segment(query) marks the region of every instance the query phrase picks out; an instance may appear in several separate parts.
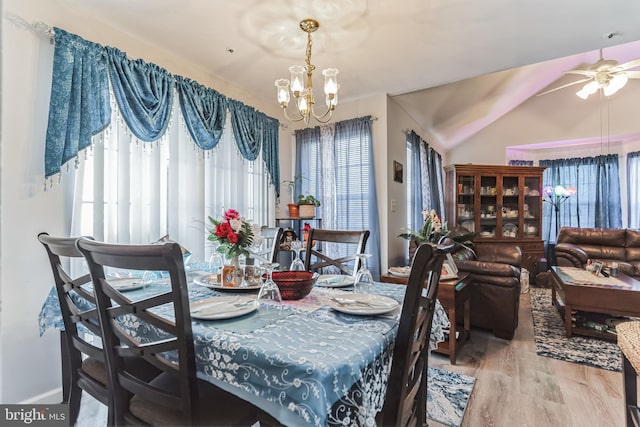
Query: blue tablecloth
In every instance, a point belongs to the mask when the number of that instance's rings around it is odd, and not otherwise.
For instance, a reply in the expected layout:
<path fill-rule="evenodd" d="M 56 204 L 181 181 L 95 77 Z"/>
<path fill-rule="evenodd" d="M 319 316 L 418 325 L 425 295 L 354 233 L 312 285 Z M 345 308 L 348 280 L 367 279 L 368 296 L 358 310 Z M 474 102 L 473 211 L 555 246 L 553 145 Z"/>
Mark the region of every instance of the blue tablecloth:
<path fill-rule="evenodd" d="M 375 425 L 374 416 L 382 408 L 391 361 L 393 344 L 397 330 L 398 316 L 356 316 L 335 312 L 324 303 L 329 295 L 346 291 L 316 287 L 308 297 L 298 301 L 288 301 L 279 306 L 264 308 L 242 319 L 243 324 L 234 325 L 232 321 L 193 321 L 193 332 L 199 377 L 232 392 L 265 410 L 287 425 Z M 62 321 L 55 289 L 51 290 L 39 315 L 40 335 L 50 328 L 63 329 Z M 443 308 L 438 304 L 434 319 L 431 342 L 432 348 L 444 339 L 444 330 L 448 329 L 449 323 Z M 405 286 L 377 283 L 373 287 L 374 293 L 389 296 L 401 302 L 404 294 Z M 190 299 L 194 300 L 223 294 L 195 284 L 190 286 Z M 167 284 L 155 283 L 142 290 L 128 292 L 130 298 L 166 289 Z M 127 326 L 134 328 L 135 324 L 131 322 Z M 139 330 L 141 335 L 147 332 Z"/>

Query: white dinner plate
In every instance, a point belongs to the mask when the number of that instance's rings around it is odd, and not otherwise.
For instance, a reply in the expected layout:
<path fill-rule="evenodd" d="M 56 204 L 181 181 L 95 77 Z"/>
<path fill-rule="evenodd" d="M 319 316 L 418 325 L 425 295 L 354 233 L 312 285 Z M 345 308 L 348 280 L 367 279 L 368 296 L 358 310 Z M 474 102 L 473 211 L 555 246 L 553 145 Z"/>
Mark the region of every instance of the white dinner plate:
<path fill-rule="evenodd" d="M 411 269 L 411 267 L 390 267 L 388 271 L 391 275 L 399 277 L 409 277 Z"/>
<path fill-rule="evenodd" d="M 401 305 L 397 301 L 389 297 L 377 295 L 367 294 L 343 293 L 345 294 L 335 295 L 328 298 L 328 303 L 331 308 L 337 311 L 349 314 L 358 315 L 373 315 L 384 314 L 394 310 Z"/>
<path fill-rule="evenodd" d="M 317 282 L 316 280 L 316 285 L 321 287 L 336 288 L 349 286 L 353 285 L 354 281 L 353 277 L 344 275 L 330 274 L 319 275 Z"/>
<path fill-rule="evenodd" d="M 234 318 L 248 314 L 254 311 L 258 308 L 258 303 L 254 297 L 229 296 L 217 297 L 207 298 L 196 301 L 190 303 L 190 310 L 192 318 L 206 320 L 218 320 Z"/>
<path fill-rule="evenodd" d="M 124 292 L 131 291 L 143 288 L 144 285 L 141 278 L 117 278 L 113 279 L 109 279 L 108 282 L 112 287 L 120 292 Z"/>
<path fill-rule="evenodd" d="M 223 286 L 218 280 L 218 276 L 215 274 L 204 274 L 194 279 L 194 283 L 216 290 L 224 292 L 248 292 L 257 291 L 261 288 L 262 284 L 254 285 L 250 286 L 238 287 Z"/>

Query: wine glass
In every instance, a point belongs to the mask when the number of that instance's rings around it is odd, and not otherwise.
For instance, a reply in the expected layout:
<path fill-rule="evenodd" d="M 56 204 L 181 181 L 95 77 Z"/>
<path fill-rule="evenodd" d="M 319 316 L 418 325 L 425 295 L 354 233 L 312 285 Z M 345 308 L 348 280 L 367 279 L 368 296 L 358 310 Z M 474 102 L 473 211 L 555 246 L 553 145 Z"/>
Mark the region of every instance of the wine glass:
<path fill-rule="evenodd" d="M 220 273 L 222 268 L 224 265 L 224 261 L 222 256 L 219 252 L 215 251 L 214 251 L 210 257 L 209 260 L 209 269 L 212 273 L 216 274 Z"/>
<path fill-rule="evenodd" d="M 289 271 L 305 271 L 305 267 L 303 262 L 300 257 L 300 252 L 302 249 L 302 242 L 298 239 L 291 241 L 291 248 L 295 253 L 294 259 L 290 266 Z"/>
<path fill-rule="evenodd" d="M 266 279 L 261 287 L 257 298 L 259 302 L 263 301 L 281 303 L 282 299 L 279 289 L 277 285 L 272 278 L 272 273 L 273 269 L 277 267 L 279 263 L 262 263 L 261 266 L 266 272 Z"/>
<path fill-rule="evenodd" d="M 356 274 L 354 282 L 354 293 L 369 293 L 374 282 L 371 272 L 367 269 L 367 260 L 372 254 L 356 254 L 360 262 L 360 267 Z"/>

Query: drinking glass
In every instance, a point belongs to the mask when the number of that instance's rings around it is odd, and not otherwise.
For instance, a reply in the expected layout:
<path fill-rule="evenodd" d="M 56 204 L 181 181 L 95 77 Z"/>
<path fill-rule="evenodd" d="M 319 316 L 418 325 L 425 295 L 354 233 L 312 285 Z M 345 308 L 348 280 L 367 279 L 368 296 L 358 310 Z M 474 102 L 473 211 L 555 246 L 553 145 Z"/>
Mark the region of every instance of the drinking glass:
<path fill-rule="evenodd" d="M 266 272 L 266 279 L 262 285 L 257 298 L 259 302 L 271 302 L 282 303 L 282 298 L 279 289 L 277 285 L 272 278 L 272 273 L 273 269 L 277 267 L 279 263 L 264 263 L 260 265 Z"/>
<path fill-rule="evenodd" d="M 294 259 L 290 266 L 289 271 L 305 271 L 305 267 L 303 262 L 300 257 L 300 252 L 302 249 L 302 242 L 297 239 L 291 242 L 291 248 L 295 253 Z"/>
<path fill-rule="evenodd" d="M 367 269 L 367 260 L 372 254 L 356 254 L 360 261 L 360 267 L 356 274 L 354 282 L 354 293 L 371 293 L 371 288 L 374 282 L 371 272 Z"/>
<path fill-rule="evenodd" d="M 219 252 L 215 251 L 214 251 L 210 257 L 209 260 L 209 269 L 212 273 L 217 274 L 221 273 L 221 270 L 224 265 L 224 261 L 222 256 Z"/>

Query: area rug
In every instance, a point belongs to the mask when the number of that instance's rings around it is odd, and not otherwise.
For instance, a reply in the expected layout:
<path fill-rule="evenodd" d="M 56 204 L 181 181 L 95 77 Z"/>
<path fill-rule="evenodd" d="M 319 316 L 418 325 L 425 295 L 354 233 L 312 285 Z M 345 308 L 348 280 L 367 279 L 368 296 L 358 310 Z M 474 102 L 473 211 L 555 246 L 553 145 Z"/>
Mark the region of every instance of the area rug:
<path fill-rule="evenodd" d="M 530 288 L 530 296 L 536 346 L 536 354 L 574 363 L 582 364 L 611 371 L 620 371 L 622 366 L 620 349 L 615 342 L 588 337 L 574 336 L 567 339 L 565 335 L 564 321 L 556 308 L 552 305 L 550 289 L 538 288 Z"/>
<path fill-rule="evenodd" d="M 433 367 L 428 367 L 427 414 L 429 419 L 448 426 L 455 427 L 459 427 L 462 422 L 466 408 L 476 380 L 474 377 L 463 375 Z"/>

